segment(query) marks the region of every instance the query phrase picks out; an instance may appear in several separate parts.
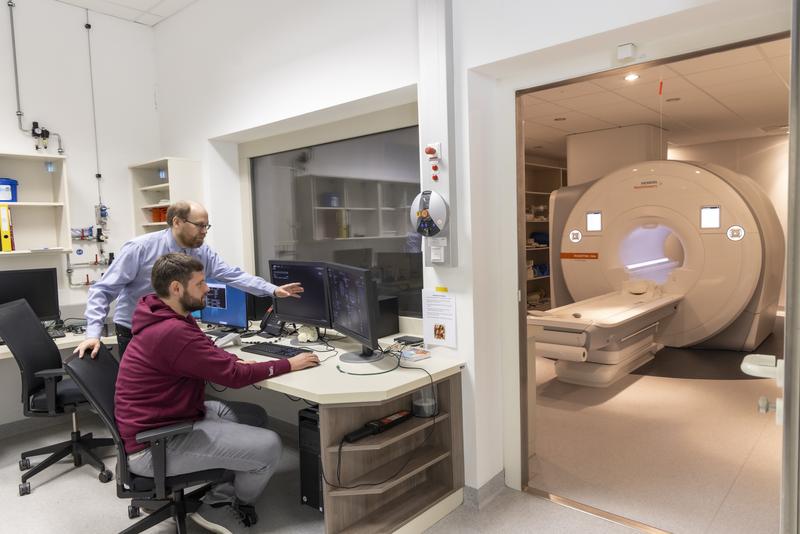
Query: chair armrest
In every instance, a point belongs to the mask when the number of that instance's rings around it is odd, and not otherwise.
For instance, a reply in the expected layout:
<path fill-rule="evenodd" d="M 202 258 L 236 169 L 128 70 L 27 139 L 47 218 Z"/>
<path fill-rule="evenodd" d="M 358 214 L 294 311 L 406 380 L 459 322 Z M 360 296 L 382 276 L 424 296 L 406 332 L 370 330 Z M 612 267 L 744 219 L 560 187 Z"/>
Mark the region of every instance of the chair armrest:
<path fill-rule="evenodd" d="M 42 370 L 35 373 L 36 378 L 41 378 L 45 380 L 45 389 L 47 404 L 48 414 L 53 416 L 57 415 L 56 408 L 56 398 L 57 396 L 56 383 L 60 381 L 66 374 L 66 370 L 63 368 L 48 369 Z"/>
<path fill-rule="evenodd" d="M 66 370 L 63 368 L 59 368 L 55 369 L 47 369 L 36 372 L 34 376 L 45 379 L 57 377 L 62 377 L 66 375 Z"/>
<path fill-rule="evenodd" d="M 162 439 L 190 432 L 193 428 L 193 422 L 186 422 L 137 433 L 135 437 L 137 443 L 151 442 Z"/>
<path fill-rule="evenodd" d="M 193 428 L 193 422 L 186 422 L 154 429 L 138 433 L 135 437 L 137 443 L 149 442 L 153 467 L 153 476 L 156 492 L 157 499 L 166 499 L 166 445 L 169 438 L 178 435 L 189 433 Z"/>

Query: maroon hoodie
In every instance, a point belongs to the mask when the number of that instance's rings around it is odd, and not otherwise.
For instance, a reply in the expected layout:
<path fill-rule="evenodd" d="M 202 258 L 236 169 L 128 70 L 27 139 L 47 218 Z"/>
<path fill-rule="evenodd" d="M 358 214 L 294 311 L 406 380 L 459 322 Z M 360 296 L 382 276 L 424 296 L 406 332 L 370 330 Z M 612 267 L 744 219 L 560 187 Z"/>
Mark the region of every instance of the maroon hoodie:
<path fill-rule="evenodd" d="M 181 422 L 200 420 L 204 417 L 205 380 L 231 388 L 239 388 L 291 371 L 291 365 L 286 359 L 252 364 L 237 363 L 237 357 L 216 346 L 198 327 L 193 317 L 179 315 L 153 293 L 140 299 L 133 315 L 133 339 L 127 347 L 120 366 L 116 383 L 115 404 L 115 415 L 119 431 L 129 454 L 146 448 L 147 444 L 136 444 L 135 435 L 140 432 Z"/>

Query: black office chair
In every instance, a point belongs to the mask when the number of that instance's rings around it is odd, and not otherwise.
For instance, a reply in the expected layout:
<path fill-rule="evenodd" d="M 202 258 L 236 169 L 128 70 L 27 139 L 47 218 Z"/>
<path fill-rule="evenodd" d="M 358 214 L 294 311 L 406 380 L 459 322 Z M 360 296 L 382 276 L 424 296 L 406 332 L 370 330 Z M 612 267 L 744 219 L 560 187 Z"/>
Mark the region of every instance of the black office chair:
<path fill-rule="evenodd" d="M 199 499 L 213 483 L 232 479 L 232 473 L 223 469 L 204 470 L 175 476 L 166 476 L 166 444 L 170 437 L 190 432 L 194 425 L 188 422 L 142 432 L 136 435 L 137 443 L 149 443 L 152 452 L 154 473 L 153 477 L 140 476 L 129 471 L 127 454 L 117 428 L 114 413 L 115 387 L 119 364 L 105 347 L 101 346 L 96 359 L 85 358 L 81 359 L 74 355 L 68 357 L 64 364 L 66 371 L 75 382 L 97 412 L 111 433 L 117 446 L 117 460 L 116 476 L 118 497 L 125 499 L 132 498 L 127 514 L 132 519 L 139 516 L 141 506 L 158 509 L 120 534 L 133 534 L 142 532 L 171 517 L 175 518 L 179 534 L 186 533 L 186 514 L 195 512 L 200 505 Z M 184 488 L 204 484 L 204 486 L 184 495 Z"/>
<path fill-rule="evenodd" d="M 26 417 L 52 417 L 70 413 L 72 417 L 73 429 L 70 440 L 21 453 L 19 464 L 20 470 L 26 472 L 22 475 L 19 490 L 20 497 L 29 494 L 31 490 L 28 479 L 65 457 L 72 454 L 74 466 L 81 466 L 85 460 L 99 470 L 99 480 L 104 483 L 112 480 L 112 474 L 94 452 L 95 448 L 114 445 L 114 440 L 93 438 L 91 433 L 81 435 L 76 414 L 77 407 L 88 403 L 72 379 L 62 380 L 65 375 L 59 350 L 25 299 L 21 299 L 0 305 L 0 334 L 10 350 L 20 369 L 22 380 L 21 398 L 23 406 L 23 412 Z M 31 469 L 30 456 L 50 454 L 47 458 Z"/>

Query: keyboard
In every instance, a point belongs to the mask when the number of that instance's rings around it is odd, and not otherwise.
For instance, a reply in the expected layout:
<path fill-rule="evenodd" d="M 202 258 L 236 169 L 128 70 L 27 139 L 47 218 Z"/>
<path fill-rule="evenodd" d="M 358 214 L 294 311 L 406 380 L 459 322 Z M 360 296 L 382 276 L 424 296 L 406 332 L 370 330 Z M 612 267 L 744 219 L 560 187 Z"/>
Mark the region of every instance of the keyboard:
<path fill-rule="evenodd" d="M 48 329 L 47 332 L 49 336 L 53 339 L 58 338 L 62 338 L 66 336 L 65 332 L 63 330 L 53 329 Z"/>
<path fill-rule="evenodd" d="M 273 343 L 265 342 L 262 342 L 245 346 L 241 350 L 245 352 L 251 353 L 274 358 L 285 359 L 290 358 L 304 352 L 309 352 L 309 349 L 301 349 Z"/>

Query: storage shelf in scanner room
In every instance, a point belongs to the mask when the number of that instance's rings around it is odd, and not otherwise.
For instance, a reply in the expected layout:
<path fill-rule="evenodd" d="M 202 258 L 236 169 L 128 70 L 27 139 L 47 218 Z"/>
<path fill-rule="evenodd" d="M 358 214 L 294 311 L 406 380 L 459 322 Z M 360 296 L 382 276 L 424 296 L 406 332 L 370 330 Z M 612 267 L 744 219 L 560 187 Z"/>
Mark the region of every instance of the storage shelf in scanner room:
<path fill-rule="evenodd" d="M 269 262 L 271 282 L 277 286 L 293 283 L 300 283 L 304 291 L 299 294 L 299 298 L 290 297 L 274 299 L 273 305 L 276 318 L 283 321 L 298 323 L 318 327 L 331 328 L 328 282 L 326 264 L 319 262 L 291 261 L 281 261 L 273 260 Z"/>
<path fill-rule="evenodd" d="M 328 264 L 328 272 L 330 295 L 331 321 L 334 329 L 363 344 L 361 353 L 345 353 L 340 356 L 340 362 L 359 363 L 376 362 L 383 358 L 377 339 L 378 305 L 377 289 L 370 270 L 335 264 Z"/>
<path fill-rule="evenodd" d="M 200 320 L 205 323 L 221 326 L 223 331 L 244 330 L 248 329 L 247 306 L 247 298 L 246 293 L 233 287 L 209 278 L 207 282 L 210 290 L 206 296 L 206 307 L 200 311 Z"/>

